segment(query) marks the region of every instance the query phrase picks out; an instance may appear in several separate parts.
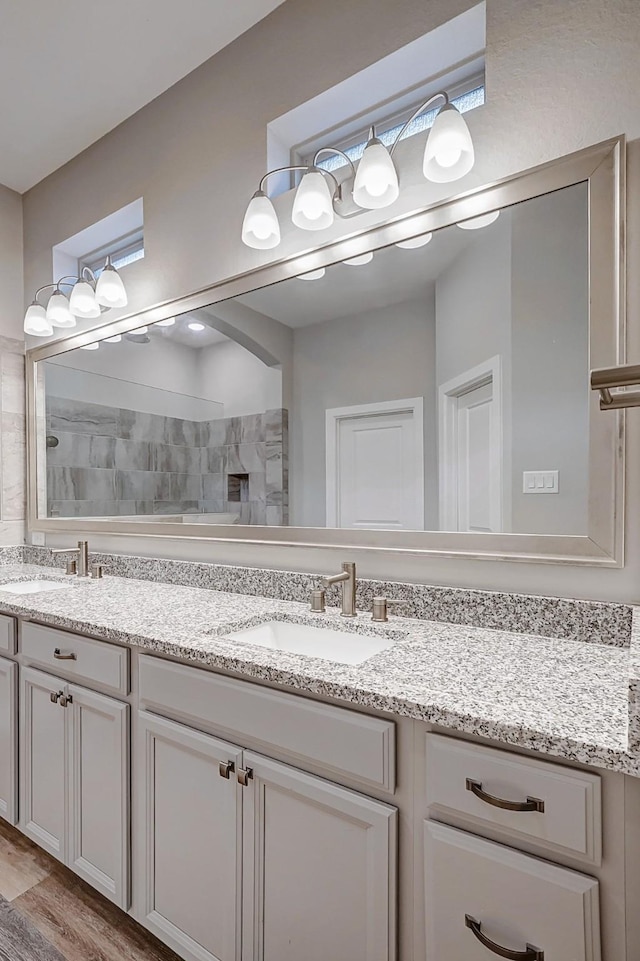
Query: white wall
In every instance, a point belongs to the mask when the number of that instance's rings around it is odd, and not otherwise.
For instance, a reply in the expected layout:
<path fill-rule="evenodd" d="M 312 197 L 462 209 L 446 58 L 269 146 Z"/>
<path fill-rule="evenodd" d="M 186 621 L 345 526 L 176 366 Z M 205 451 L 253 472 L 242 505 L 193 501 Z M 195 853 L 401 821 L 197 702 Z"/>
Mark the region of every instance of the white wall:
<path fill-rule="evenodd" d="M 435 430 L 435 328 L 433 290 L 423 300 L 403 303 L 294 330 L 293 401 L 290 419 L 291 442 L 290 455 L 290 525 L 295 526 L 326 527 L 326 456 L 325 415 L 326 409 L 415 397 L 424 397 L 425 428 L 425 529 L 437 528 L 437 476 Z"/>
<path fill-rule="evenodd" d="M 196 370 L 199 397 L 213 399 L 224 398 L 224 417 L 242 416 L 282 407 L 282 373 L 280 369 L 268 367 L 250 352 L 232 341 L 227 340 L 197 351 Z"/>
<path fill-rule="evenodd" d="M 311 239 L 291 230 L 283 216 L 284 240 L 278 251 L 258 253 L 242 246 L 238 238 L 244 209 L 264 169 L 267 122 L 473 5 L 471 0 L 349 0 L 289 0 L 270 17 L 24 196 L 26 296 L 49 277 L 52 245 L 138 197 L 144 197 L 146 257 L 129 274 L 133 309 L 185 294 L 223 278 L 307 247 Z M 578 0 L 489 0 L 487 14 L 487 105 L 467 115 L 476 146 L 477 165 L 464 187 L 496 180 L 623 132 L 634 141 L 640 137 L 640 114 L 637 97 L 637 59 L 640 13 L 638 0 Z M 624 570 L 587 569 L 569 566 L 500 563 L 368 552 L 358 553 L 362 573 L 427 582 L 626 600 L 640 598 L 640 411 L 629 412 L 627 566 Z M 244 562 L 321 571 L 335 566 L 345 552 L 207 543 L 172 546 L 191 556 L 204 552 L 209 560 Z M 640 143 L 629 148 L 629 355 L 640 357 L 640 290 L 636 273 L 640 258 Z M 392 213 L 419 206 L 442 194 L 420 179 L 420 137 L 405 142 L 397 154 L 406 195 Z M 323 234 L 322 240 L 357 229 L 352 219 Z M 171 549 L 155 541 L 137 545 L 143 552 Z M 377 220 L 378 213 L 358 219 L 358 227 Z M 284 196 L 277 203 L 283 211 L 292 200 Z"/>
<path fill-rule="evenodd" d="M 22 340 L 23 300 L 24 287 L 23 270 L 23 217 L 21 196 L 0 184 L 0 336 Z"/>

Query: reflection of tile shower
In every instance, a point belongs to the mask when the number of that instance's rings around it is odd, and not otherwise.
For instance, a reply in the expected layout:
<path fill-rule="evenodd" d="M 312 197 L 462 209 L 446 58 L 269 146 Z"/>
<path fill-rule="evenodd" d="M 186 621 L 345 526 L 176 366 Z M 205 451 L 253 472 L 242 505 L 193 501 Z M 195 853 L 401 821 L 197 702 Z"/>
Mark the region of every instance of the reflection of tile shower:
<path fill-rule="evenodd" d="M 89 516 L 184 513 L 235 513 L 241 523 L 279 525 L 288 523 L 288 437 L 287 412 L 279 409 L 238 417 L 196 421 L 47 396 L 47 507 L 49 516 Z"/>

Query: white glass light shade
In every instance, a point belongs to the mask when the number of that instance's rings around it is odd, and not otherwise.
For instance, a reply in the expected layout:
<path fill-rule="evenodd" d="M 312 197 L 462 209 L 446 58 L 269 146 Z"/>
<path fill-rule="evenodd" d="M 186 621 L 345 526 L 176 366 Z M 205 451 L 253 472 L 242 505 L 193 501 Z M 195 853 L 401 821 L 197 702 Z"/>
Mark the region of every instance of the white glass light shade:
<path fill-rule="evenodd" d="M 125 288 L 122 280 L 117 270 L 111 264 L 107 264 L 103 269 L 97 281 L 96 285 L 95 298 L 100 305 L 110 308 L 119 308 L 127 305 L 128 300 Z"/>
<path fill-rule="evenodd" d="M 333 224 L 334 216 L 332 193 L 327 180 L 324 175 L 317 170 L 311 170 L 305 173 L 296 191 L 292 213 L 292 221 L 297 227 L 307 230 L 318 230 L 325 229 Z"/>
<path fill-rule="evenodd" d="M 444 183 L 460 179 L 472 169 L 474 162 L 474 150 L 471 136 L 464 118 L 452 104 L 446 104 L 438 113 L 429 133 L 425 149 L 423 164 L 424 177 L 433 182 Z"/>
<path fill-rule="evenodd" d="M 480 229 L 496 221 L 499 217 L 500 211 L 494 211 L 487 214 L 465 220 L 458 223 L 457 226 L 466 230 Z"/>
<path fill-rule="evenodd" d="M 298 275 L 297 279 L 306 281 L 310 281 L 322 279 L 326 274 L 325 268 L 318 268 L 318 269 L 310 271 L 304 274 Z"/>
<path fill-rule="evenodd" d="M 88 282 L 83 280 L 77 281 L 72 290 L 69 303 L 72 314 L 82 319 L 94 319 L 100 317 L 100 307 L 96 300 L 94 290 Z"/>
<path fill-rule="evenodd" d="M 60 328 L 72 328 L 76 326 L 76 319 L 71 312 L 68 299 L 60 290 L 55 290 L 49 299 L 46 311 L 46 315 L 47 319 L 52 326 Z"/>
<path fill-rule="evenodd" d="M 353 192 L 353 199 L 358 206 L 367 209 L 381 209 L 391 204 L 399 197 L 399 184 L 397 171 L 388 150 L 378 138 L 374 137 L 369 140 L 358 166 L 355 178 Z"/>
<path fill-rule="evenodd" d="M 117 334 L 113 336 L 105 339 L 106 344 L 107 343 L 120 343 L 122 339 L 122 335 L 118 334 Z"/>
<path fill-rule="evenodd" d="M 187 325 L 190 330 L 197 332 L 199 332 L 205 329 L 205 325 L 201 323 L 197 322 L 192 322 Z"/>
<path fill-rule="evenodd" d="M 431 241 L 433 234 L 429 232 L 419 236 L 395 243 L 397 247 L 403 249 L 416 249 L 424 246 Z"/>
<path fill-rule="evenodd" d="M 32 336 L 41 337 L 49 336 L 53 334 L 53 328 L 50 322 L 47 318 L 45 308 L 35 301 L 29 307 L 26 312 L 24 322 L 24 332 Z"/>
<path fill-rule="evenodd" d="M 175 316 L 161 321 L 156 322 L 155 326 L 162 327 L 170 327 L 176 324 Z"/>
<path fill-rule="evenodd" d="M 363 254 L 347 259 L 343 260 L 343 264 L 355 266 L 365 265 L 369 263 L 373 260 L 374 253 L 370 251 Z"/>
<path fill-rule="evenodd" d="M 145 325 L 135 329 L 130 332 L 134 335 L 143 335 L 148 333 L 148 326 Z"/>
<path fill-rule="evenodd" d="M 242 230 L 242 240 L 248 246 L 255 249 L 270 249 L 276 247 L 280 242 L 280 228 L 278 218 L 273 204 L 263 191 L 258 190 L 251 199 L 245 214 Z"/>
<path fill-rule="evenodd" d="M 99 349 L 99 344 L 100 343 L 96 342 L 95 343 L 87 344 L 80 348 L 80 349 L 87 350 L 95 350 Z"/>

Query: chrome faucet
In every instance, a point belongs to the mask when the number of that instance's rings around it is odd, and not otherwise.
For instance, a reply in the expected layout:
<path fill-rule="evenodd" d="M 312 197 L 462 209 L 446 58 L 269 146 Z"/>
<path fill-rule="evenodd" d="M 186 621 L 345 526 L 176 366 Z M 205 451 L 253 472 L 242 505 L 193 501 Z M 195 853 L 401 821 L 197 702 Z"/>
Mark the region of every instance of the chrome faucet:
<path fill-rule="evenodd" d="M 339 574 L 327 576 L 322 579 L 322 583 L 325 588 L 340 583 L 342 584 L 342 595 L 341 616 L 346 617 L 356 617 L 356 566 L 354 562 L 342 562 L 342 572 Z"/>
<path fill-rule="evenodd" d="M 77 548 L 70 548 L 52 549 L 51 553 L 54 555 L 61 554 L 77 554 L 77 560 L 67 562 L 67 574 L 77 573 L 78 576 L 83 577 L 89 576 L 89 546 L 88 541 L 84 541 L 79 541 Z"/>

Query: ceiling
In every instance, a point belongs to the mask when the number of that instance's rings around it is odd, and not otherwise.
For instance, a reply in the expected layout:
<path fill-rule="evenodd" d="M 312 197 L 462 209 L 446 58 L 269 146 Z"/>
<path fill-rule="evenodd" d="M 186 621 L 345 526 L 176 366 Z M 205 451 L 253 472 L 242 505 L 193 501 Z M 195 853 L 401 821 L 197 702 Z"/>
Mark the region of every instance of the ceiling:
<path fill-rule="evenodd" d="M 298 328 L 393 305 L 401 302 L 418 300 L 429 293 L 434 282 L 460 254 L 463 249 L 482 235 L 485 240 L 491 228 L 479 231 L 467 231 L 454 226 L 437 231 L 427 245 L 413 250 L 401 249 L 393 245 L 376 252 L 372 261 L 366 265 L 354 266 L 340 263 L 328 268 L 323 279 L 304 281 L 296 278 L 237 297 L 237 301 L 292 328 Z"/>
<path fill-rule="evenodd" d="M 275 9 L 283 0 L 136 0 L 110 0 L 109 4 L 89 3 L 84 0 L 18 0 L 0 0 L 0 128 L 3 134 L 0 155 L 0 183 L 22 193 L 57 169 L 200 65 Z"/>

